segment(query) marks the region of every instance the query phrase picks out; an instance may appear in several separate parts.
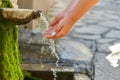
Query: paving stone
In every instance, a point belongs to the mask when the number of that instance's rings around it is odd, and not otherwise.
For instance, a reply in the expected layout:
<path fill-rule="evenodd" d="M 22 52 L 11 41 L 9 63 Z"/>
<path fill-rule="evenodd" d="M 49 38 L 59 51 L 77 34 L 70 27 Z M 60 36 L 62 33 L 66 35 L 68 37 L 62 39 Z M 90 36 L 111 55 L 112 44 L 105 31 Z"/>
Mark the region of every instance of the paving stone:
<path fill-rule="evenodd" d="M 105 35 L 103 36 L 107 38 L 120 39 L 120 30 L 112 30 Z"/>
<path fill-rule="evenodd" d="M 87 24 L 82 21 L 79 21 L 73 26 L 79 27 L 83 27 Z"/>
<path fill-rule="evenodd" d="M 102 34 L 108 31 L 109 29 L 108 28 L 104 28 L 97 25 L 87 25 L 87 26 L 80 28 L 75 28 L 75 32 L 77 33 L 86 34 L 98 34 L 96 35 L 101 34 Z"/>
<path fill-rule="evenodd" d="M 88 40 L 86 40 L 82 39 L 84 40 L 80 39 L 77 41 L 80 42 L 84 44 L 90 48 L 92 52 L 93 50 L 93 52 L 96 51 L 96 43 L 93 39 L 92 41 Z"/>
<path fill-rule="evenodd" d="M 99 43 L 110 43 L 116 40 L 117 39 L 112 39 L 103 38 L 96 40 L 98 44 Z"/>
<path fill-rule="evenodd" d="M 99 20 L 89 19 L 85 19 L 85 21 L 84 19 L 85 23 L 91 24 L 95 24 L 95 23 L 99 22 Z"/>
<path fill-rule="evenodd" d="M 119 39 L 115 41 L 112 43 L 115 44 L 120 43 L 120 39 Z"/>
<path fill-rule="evenodd" d="M 110 21 L 100 22 L 98 24 L 103 27 L 113 28 L 120 29 L 120 23 L 115 21 L 114 21 L 107 19 Z"/>
<path fill-rule="evenodd" d="M 111 19 L 118 20 L 120 19 L 120 17 L 114 14 L 104 14 L 103 17 L 108 18 L 110 21 L 110 19 L 113 20 Z"/>
<path fill-rule="evenodd" d="M 75 34 L 75 33 L 71 35 L 73 37 L 77 39 L 84 39 L 91 40 L 95 40 L 101 38 L 101 35 L 91 35 L 87 34 L 89 35 L 85 34 L 87 35 L 83 34 Z"/>
<path fill-rule="evenodd" d="M 97 53 L 95 57 L 95 79 L 93 80 L 120 80 L 120 75 L 119 77 L 120 73 L 120 66 L 115 68 L 111 66 L 107 59 L 106 60 L 106 55 L 101 53 Z M 119 62 L 119 64 L 120 64 L 120 63 Z"/>
<path fill-rule="evenodd" d="M 90 62 L 93 56 L 93 54 L 88 47 L 83 44 L 79 42 L 77 42 L 73 40 L 66 38 L 62 38 L 64 39 L 59 39 L 61 40 L 57 41 L 56 49 L 61 59 L 67 61 L 75 61 L 80 62 L 78 61 Z"/>
<path fill-rule="evenodd" d="M 110 48 L 111 44 L 105 43 L 101 44 L 97 44 L 97 48 L 98 52 L 104 52 L 107 53 L 105 54 L 110 53 L 109 46 Z"/>
<path fill-rule="evenodd" d="M 76 73 L 75 75 L 74 73 L 74 80 L 90 80 L 90 79 L 87 75 L 83 74 Z"/>

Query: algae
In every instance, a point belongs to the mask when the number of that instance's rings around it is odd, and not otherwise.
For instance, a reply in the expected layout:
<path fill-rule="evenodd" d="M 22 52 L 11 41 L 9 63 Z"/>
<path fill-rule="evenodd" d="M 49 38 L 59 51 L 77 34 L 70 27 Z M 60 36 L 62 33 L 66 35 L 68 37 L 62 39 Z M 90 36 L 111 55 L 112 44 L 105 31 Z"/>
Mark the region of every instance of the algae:
<path fill-rule="evenodd" d="M 26 71 L 23 71 L 24 79 L 25 80 L 42 80 L 40 78 L 34 77 L 32 76 L 30 72 Z"/>
<path fill-rule="evenodd" d="M 18 27 L 12 22 L 8 20 L 3 19 L 0 13 L 0 80 L 23 80 L 23 76 L 21 68 L 21 61 L 19 53 L 18 42 Z M 10 0 L 2 0 L 2 4 L 1 4 L 0 8 L 13 8 L 12 4 L 11 4 Z"/>

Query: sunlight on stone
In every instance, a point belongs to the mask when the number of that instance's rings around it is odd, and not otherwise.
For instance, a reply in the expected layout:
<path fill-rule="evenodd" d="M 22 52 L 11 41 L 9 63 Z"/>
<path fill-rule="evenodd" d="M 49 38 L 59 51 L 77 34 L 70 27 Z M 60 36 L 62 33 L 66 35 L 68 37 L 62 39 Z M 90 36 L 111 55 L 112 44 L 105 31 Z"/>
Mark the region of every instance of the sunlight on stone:
<path fill-rule="evenodd" d="M 118 67 L 119 66 L 118 62 L 120 59 L 120 42 L 119 44 L 115 44 L 115 45 L 109 47 L 109 49 L 113 52 L 107 56 L 106 59 L 110 62 L 113 67 Z"/>

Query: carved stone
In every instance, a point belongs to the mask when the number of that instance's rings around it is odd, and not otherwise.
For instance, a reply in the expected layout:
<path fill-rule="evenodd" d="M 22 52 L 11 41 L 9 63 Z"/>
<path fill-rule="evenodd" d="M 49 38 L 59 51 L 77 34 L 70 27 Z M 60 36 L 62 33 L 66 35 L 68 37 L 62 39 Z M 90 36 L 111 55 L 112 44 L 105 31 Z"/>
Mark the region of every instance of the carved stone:
<path fill-rule="evenodd" d="M 19 9 L 5 8 L 1 8 L 0 10 L 0 14 L 2 14 L 3 18 L 10 20 L 16 23 L 17 24 L 25 24 L 29 22 L 33 19 L 38 18 L 36 17 L 40 17 L 40 15 L 41 11 L 37 11 L 28 9 Z"/>

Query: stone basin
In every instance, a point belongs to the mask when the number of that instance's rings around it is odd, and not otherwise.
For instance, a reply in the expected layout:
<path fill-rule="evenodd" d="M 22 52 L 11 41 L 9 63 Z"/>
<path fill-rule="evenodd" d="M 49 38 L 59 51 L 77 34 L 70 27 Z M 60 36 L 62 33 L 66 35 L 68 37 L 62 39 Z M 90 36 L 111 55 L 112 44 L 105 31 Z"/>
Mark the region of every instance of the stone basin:
<path fill-rule="evenodd" d="M 41 16 L 41 11 L 39 10 L 36 11 L 31 9 L 20 9 L 6 8 L 0 8 L 0 14 L 2 14 L 3 18 L 10 20 L 14 22 L 15 22 L 15 23 L 20 25 L 21 24 L 25 24 L 31 21 L 31 20 Z"/>

